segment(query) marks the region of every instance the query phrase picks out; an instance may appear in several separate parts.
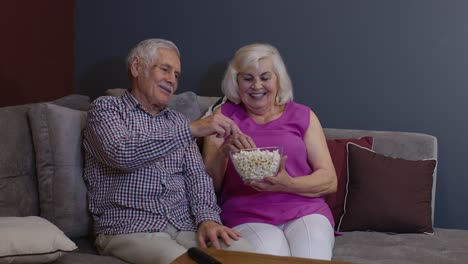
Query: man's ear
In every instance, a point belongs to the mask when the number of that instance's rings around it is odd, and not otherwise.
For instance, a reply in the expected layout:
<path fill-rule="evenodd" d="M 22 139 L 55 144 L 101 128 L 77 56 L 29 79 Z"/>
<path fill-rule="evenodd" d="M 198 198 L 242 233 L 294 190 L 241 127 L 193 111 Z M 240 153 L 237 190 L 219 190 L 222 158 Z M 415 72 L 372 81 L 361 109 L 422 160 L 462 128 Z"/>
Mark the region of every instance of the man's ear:
<path fill-rule="evenodd" d="M 130 72 L 132 77 L 135 78 L 139 75 L 140 70 L 142 66 L 141 63 L 137 57 L 134 57 L 132 60 L 130 67 Z"/>

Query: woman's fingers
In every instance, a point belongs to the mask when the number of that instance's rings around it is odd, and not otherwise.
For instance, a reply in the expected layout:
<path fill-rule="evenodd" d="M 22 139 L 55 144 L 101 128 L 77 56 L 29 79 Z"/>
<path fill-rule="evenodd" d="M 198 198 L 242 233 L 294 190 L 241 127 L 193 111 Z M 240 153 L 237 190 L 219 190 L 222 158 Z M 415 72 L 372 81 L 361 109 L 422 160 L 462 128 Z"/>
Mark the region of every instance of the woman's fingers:
<path fill-rule="evenodd" d="M 248 148 L 254 148 L 255 146 L 252 139 L 247 135 L 243 134 L 239 134 L 237 138 L 238 138 L 239 143 L 242 147 L 243 149 Z"/>
<path fill-rule="evenodd" d="M 231 144 L 237 149 L 242 149 L 255 148 L 256 146 L 251 137 L 245 134 L 241 133 L 239 133 L 239 134 L 231 136 L 231 137 L 229 140 L 230 144 Z"/>

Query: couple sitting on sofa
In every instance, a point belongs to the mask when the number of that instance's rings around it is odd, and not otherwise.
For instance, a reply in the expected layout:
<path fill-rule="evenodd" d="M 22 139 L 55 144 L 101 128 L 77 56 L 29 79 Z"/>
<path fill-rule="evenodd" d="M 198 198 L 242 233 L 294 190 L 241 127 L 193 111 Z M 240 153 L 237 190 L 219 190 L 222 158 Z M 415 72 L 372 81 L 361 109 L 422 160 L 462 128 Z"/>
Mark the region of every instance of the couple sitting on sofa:
<path fill-rule="evenodd" d="M 266 44 L 252 44 L 239 49 L 230 63 L 222 84 L 223 91 L 228 100 L 210 116 L 191 122 L 183 115 L 166 107 L 170 98 L 176 90 L 181 69 L 179 51 L 172 42 L 160 39 L 149 39 L 139 43 L 128 55 L 127 62 L 132 89 L 120 97 L 101 97 L 94 101 L 88 113 L 87 125 L 84 132 L 85 168 L 84 176 L 88 188 L 89 208 L 93 216 L 97 237 L 95 242 L 100 254 L 113 255 L 131 263 L 169 263 L 188 249 L 196 246 L 323 259 L 331 259 L 334 242 L 334 222 L 331 211 L 322 196 L 335 191 L 337 184 L 336 175 L 319 120 L 309 108 L 292 101 L 292 85 L 280 55 L 274 47 Z M 283 155 L 277 176 L 245 184 L 240 179 L 228 159 L 230 150 L 269 146 L 283 146 Z M 195 140 L 204 136 L 203 161 Z"/>

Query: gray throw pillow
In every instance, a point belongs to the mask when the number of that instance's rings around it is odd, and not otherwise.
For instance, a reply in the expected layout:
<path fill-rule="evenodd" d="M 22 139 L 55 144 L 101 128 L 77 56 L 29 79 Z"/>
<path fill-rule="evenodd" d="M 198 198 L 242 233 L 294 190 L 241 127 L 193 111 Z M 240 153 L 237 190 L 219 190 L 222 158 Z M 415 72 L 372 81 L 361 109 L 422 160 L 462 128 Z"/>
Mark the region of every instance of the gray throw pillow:
<path fill-rule="evenodd" d="M 91 218 L 87 209 L 86 187 L 83 178 L 83 166 L 82 133 L 87 116 L 86 112 L 67 108 L 48 103 L 35 104 L 28 113 L 30 121 L 36 157 L 36 165 L 40 206 L 41 210 L 40 215 L 55 224 L 70 238 L 89 235 Z"/>
<path fill-rule="evenodd" d="M 186 116 L 192 121 L 193 121 L 201 117 L 202 114 L 198 103 L 198 99 L 197 95 L 193 92 L 186 92 L 178 94 L 172 96 L 170 102 L 169 100 L 168 108 L 172 109 L 176 111 L 180 112 Z"/>
<path fill-rule="evenodd" d="M 0 108 L 0 136 L 1 140 L 0 155 L 0 216 L 27 216 L 39 214 L 39 206 L 35 168 L 35 159 L 30 130 L 27 117 L 27 113 L 32 105 L 20 105 Z"/>

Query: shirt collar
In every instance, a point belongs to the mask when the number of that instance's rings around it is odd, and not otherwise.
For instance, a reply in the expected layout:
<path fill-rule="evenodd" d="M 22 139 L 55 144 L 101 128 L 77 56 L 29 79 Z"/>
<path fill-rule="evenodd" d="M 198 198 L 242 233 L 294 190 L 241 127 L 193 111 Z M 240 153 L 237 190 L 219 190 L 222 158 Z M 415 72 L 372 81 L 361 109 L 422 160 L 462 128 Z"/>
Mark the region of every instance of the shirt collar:
<path fill-rule="evenodd" d="M 145 110 L 145 109 L 131 93 L 129 90 L 125 90 L 125 94 L 122 96 L 122 100 L 125 105 L 127 109 L 132 110 L 138 109 L 147 113 L 150 114 L 149 112 Z M 167 107 L 163 108 L 156 116 L 162 114 L 163 114 L 167 115 L 169 110 Z"/>

